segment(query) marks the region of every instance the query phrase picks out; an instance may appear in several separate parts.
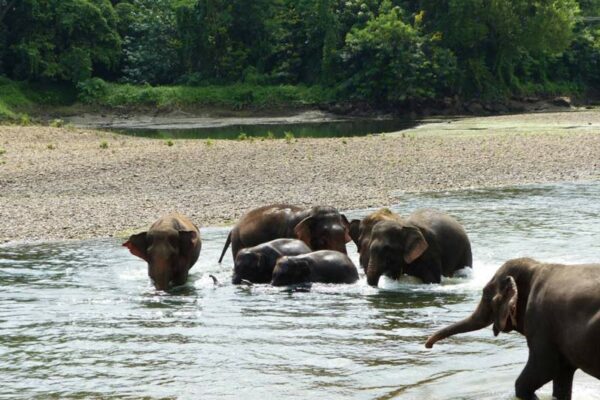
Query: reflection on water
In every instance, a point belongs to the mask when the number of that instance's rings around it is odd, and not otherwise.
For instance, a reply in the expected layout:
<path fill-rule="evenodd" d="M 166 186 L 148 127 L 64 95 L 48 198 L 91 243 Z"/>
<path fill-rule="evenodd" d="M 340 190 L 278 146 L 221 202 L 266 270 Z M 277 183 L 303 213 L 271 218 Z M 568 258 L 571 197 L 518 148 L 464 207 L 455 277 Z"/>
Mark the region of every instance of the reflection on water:
<path fill-rule="evenodd" d="M 154 291 L 147 277 L 145 265 L 114 240 L 0 246 L 0 372 L 3 378 L 2 395 L 8 398 L 199 398 L 284 398 L 426 399 L 512 399 L 514 382 L 527 358 L 525 340 L 517 334 L 504 334 L 495 339 L 490 329 L 451 338 L 428 351 L 422 344 L 434 329 L 469 315 L 478 301 L 481 288 L 504 260 L 529 254 L 548 261 L 585 262 L 598 261 L 600 232 L 600 182 L 468 191 L 403 196 L 395 210 L 405 215 L 417 207 L 434 207 L 447 210 L 465 224 L 473 243 L 475 268 L 471 279 L 448 279 L 441 285 L 417 285 L 383 280 L 381 289 L 368 288 L 363 277 L 356 285 L 313 285 L 310 291 L 289 292 L 268 286 L 236 287 L 229 284 L 231 259 L 229 255 L 221 266 L 217 262 L 228 229 L 203 229 L 203 250 L 187 285 L 169 294 Z M 600 399 L 600 382 L 578 372 L 575 383 L 575 399 Z M 208 274 L 215 274 L 222 284 L 215 288 Z M 349 217 L 360 217 L 369 210 L 349 212 Z M 542 389 L 542 398 L 549 399 L 550 385 Z M 349 245 L 352 258 L 357 261 L 354 245 Z"/>
<path fill-rule="evenodd" d="M 362 119 L 354 118 L 341 120 L 321 122 L 295 123 L 262 124 L 250 125 L 246 124 L 214 127 L 193 128 L 145 129 L 130 129 L 120 128 L 111 130 L 130 135 L 147 137 L 159 139 L 237 139 L 242 133 L 250 137 L 265 137 L 269 134 L 276 138 L 283 138 L 289 133 L 298 138 L 347 137 L 392 132 L 407 129 L 415 126 L 418 122 L 402 119 Z"/>

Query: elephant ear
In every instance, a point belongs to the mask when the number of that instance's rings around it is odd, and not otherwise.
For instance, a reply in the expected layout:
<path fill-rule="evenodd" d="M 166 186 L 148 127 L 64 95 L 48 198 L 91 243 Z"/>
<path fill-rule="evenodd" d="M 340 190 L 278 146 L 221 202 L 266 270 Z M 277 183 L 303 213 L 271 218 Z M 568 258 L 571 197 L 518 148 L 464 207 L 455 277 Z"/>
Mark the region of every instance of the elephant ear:
<path fill-rule="evenodd" d="M 147 243 L 147 232 L 143 232 L 138 234 L 132 235 L 127 242 L 123 243 L 123 246 L 128 248 L 131 253 L 132 254 L 148 262 Z"/>
<path fill-rule="evenodd" d="M 405 239 L 404 252 L 404 260 L 407 264 L 411 264 L 418 258 L 427 250 L 429 246 L 423 235 L 419 229 L 415 227 L 402 228 L 407 230 Z"/>
<path fill-rule="evenodd" d="M 350 228 L 351 226 L 348 220 L 344 214 L 341 214 L 341 218 L 343 226 L 344 226 L 345 234 L 345 239 L 344 237 L 345 243 L 347 243 L 353 240 L 350 234 Z"/>
<path fill-rule="evenodd" d="M 192 250 L 194 246 L 194 242 L 198 235 L 195 231 L 179 231 L 179 240 L 180 250 L 182 254 L 188 255 Z"/>
<path fill-rule="evenodd" d="M 501 332 L 509 332 L 517 327 L 517 313 L 518 289 L 515 281 L 512 276 L 507 276 L 502 281 L 500 285 L 499 290 L 493 300 L 496 303 L 494 308 L 497 313 L 493 327 L 494 335 L 497 336 Z"/>
<path fill-rule="evenodd" d="M 311 230 L 314 220 L 313 216 L 309 216 L 298 223 L 294 228 L 294 232 L 297 238 L 305 243 L 309 247 L 311 247 L 311 238 L 312 240 Z"/>
<path fill-rule="evenodd" d="M 354 219 L 350 222 L 349 227 L 349 234 L 351 238 L 356 245 L 359 251 L 360 251 L 359 237 L 360 235 L 360 223 L 361 221 L 357 219 Z"/>

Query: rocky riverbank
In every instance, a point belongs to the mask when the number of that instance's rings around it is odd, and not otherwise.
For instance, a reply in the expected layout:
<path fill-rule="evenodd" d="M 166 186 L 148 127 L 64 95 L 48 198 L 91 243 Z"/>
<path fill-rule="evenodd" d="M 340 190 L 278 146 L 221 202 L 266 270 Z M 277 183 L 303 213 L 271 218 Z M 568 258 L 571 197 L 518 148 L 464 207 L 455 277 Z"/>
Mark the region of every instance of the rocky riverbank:
<path fill-rule="evenodd" d="M 171 142 L 118 135 L 86 129 L 40 127 L 0 126 L 0 241 L 64 239 L 115 236 L 147 226 L 161 214 L 174 210 L 187 214 L 201 226 L 232 223 L 248 209 L 272 202 L 288 202 L 301 205 L 330 204 L 343 210 L 380 206 L 402 202 L 402 192 L 450 190 L 471 187 L 486 187 L 529 183 L 600 179 L 600 111 L 595 111 L 463 119 L 453 134 L 447 132 L 449 124 L 431 124 L 398 133 L 357 138 L 243 141 L 177 140 Z"/>

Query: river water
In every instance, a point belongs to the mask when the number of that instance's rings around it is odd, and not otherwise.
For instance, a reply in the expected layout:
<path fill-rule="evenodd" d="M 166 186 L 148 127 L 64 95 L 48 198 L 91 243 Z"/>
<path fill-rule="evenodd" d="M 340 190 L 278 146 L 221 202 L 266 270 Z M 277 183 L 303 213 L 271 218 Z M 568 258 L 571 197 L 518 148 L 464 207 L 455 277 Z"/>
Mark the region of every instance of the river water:
<path fill-rule="evenodd" d="M 230 284 L 231 256 L 221 266 L 217 262 L 228 228 L 202 228 L 203 248 L 188 285 L 168 294 L 155 291 L 147 278 L 145 265 L 113 239 L 87 241 L 6 245 L 0 248 L 0 398 L 53 398 L 310 399 L 512 399 L 514 382 L 528 357 L 524 338 L 515 332 L 494 338 L 491 328 L 449 339 L 428 350 L 423 345 L 428 335 L 440 327 L 469 315 L 479 300 L 481 288 L 505 259 L 529 255 L 546 261 L 587 262 L 600 261 L 600 182 L 504 188 L 402 196 L 395 209 L 404 215 L 421 206 L 446 210 L 464 223 L 473 244 L 475 267 L 471 278 L 446 280 L 442 285 L 418 285 L 382 280 L 379 290 L 367 286 L 363 276 L 357 285 L 314 285 L 309 292 L 291 292 L 267 286 L 235 287 Z M 600 382 L 578 371 L 574 386 L 574 399 L 600 399 Z M 550 399 L 551 385 L 540 390 L 541 398 Z M 215 274 L 223 285 L 214 287 L 207 274 Z M 364 216 L 369 210 L 347 212 L 348 217 Z M 353 259 L 358 260 L 354 244 L 347 245 Z"/>

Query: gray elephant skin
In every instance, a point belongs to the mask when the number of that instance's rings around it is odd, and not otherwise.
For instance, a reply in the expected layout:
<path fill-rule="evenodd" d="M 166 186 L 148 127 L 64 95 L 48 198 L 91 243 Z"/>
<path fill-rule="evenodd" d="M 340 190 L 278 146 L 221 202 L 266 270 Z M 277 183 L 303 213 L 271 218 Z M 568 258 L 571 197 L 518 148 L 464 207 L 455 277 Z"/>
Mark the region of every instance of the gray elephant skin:
<path fill-rule="evenodd" d="M 394 221 L 401 222 L 402 220 L 401 216 L 393 212 L 387 208 L 383 208 L 370 214 L 361 220 L 355 219 L 350 222 L 350 235 L 357 248 L 359 255 L 359 263 L 366 274 L 370 255 L 369 246 L 373 227 L 378 223 L 384 221 Z"/>
<path fill-rule="evenodd" d="M 394 279 L 406 274 L 420 278 L 424 283 L 440 283 L 442 276 L 451 277 L 457 270 L 467 267 L 472 267 L 472 258 L 471 245 L 466 232 L 460 223 L 448 215 L 436 210 L 422 209 L 414 212 L 405 220 L 387 220 L 376 223 L 372 230 L 369 245 L 369 260 L 366 273 L 368 285 L 377 286 L 380 277 L 384 274 Z"/>
<path fill-rule="evenodd" d="M 272 286 L 284 286 L 305 283 L 319 282 L 322 283 L 343 283 L 348 284 L 356 282 L 359 278 L 357 268 L 347 255 L 337 251 L 327 250 L 323 250 L 297 256 L 284 256 L 278 260 L 272 275 Z"/>
<path fill-rule="evenodd" d="M 172 287 L 184 284 L 187 280 L 189 271 L 198 259 L 201 249 L 201 241 L 199 229 L 190 219 L 183 215 L 177 213 L 173 213 L 160 218 L 152 225 L 148 231 L 132 235 L 123 245 L 134 255 L 142 259 L 148 263 L 148 274 L 157 290 L 166 290 Z"/>
<path fill-rule="evenodd" d="M 297 239 L 277 239 L 251 247 L 242 249 L 237 254 L 234 264 L 234 269 L 232 279 L 232 284 L 240 284 L 244 280 L 253 283 L 267 283 L 271 282 L 273 270 L 278 259 L 283 256 L 293 256 L 303 254 L 310 253 L 311 249 L 302 241 Z"/>
<path fill-rule="evenodd" d="M 529 358 L 515 385 L 516 397 L 525 400 L 536 399 L 535 391 L 548 382 L 553 381 L 553 396 L 559 400 L 571 399 L 573 376 L 577 368 L 600 380 L 600 264 L 574 265 L 549 264 L 541 263 L 529 258 L 521 258 L 507 261 L 484 288 L 480 303 L 472 315 L 433 334 L 426 342 L 426 347 L 431 348 L 436 342 L 456 334 L 478 330 L 493 324 L 494 335 L 515 330 L 526 337 L 529 350 Z"/>
<path fill-rule="evenodd" d="M 348 220 L 333 207 L 323 206 L 315 206 L 308 210 L 288 204 L 274 204 L 255 209 L 245 214 L 230 232 L 219 260 L 221 262 L 230 244 L 232 248 L 232 253 L 234 261 L 240 249 L 253 246 L 280 238 L 297 238 L 306 243 L 313 251 L 326 249 L 335 250 L 346 253 L 346 243 L 350 241 Z"/>

